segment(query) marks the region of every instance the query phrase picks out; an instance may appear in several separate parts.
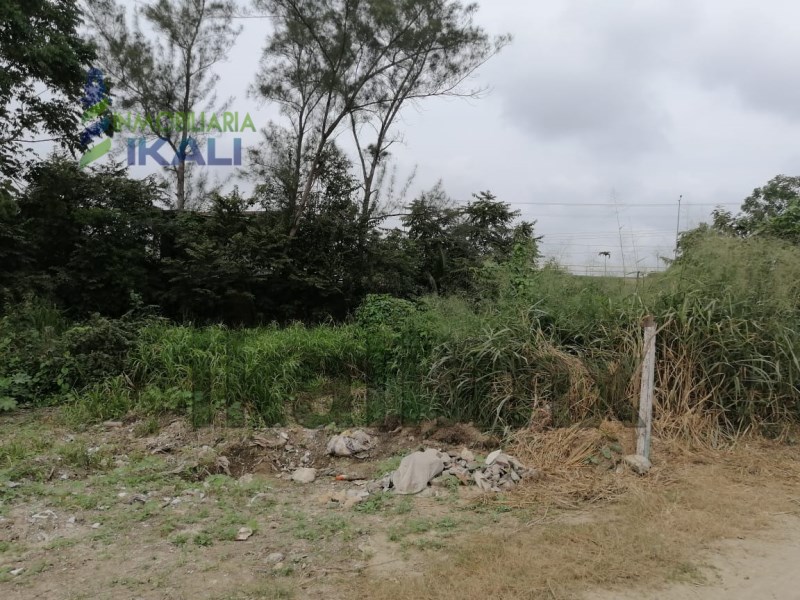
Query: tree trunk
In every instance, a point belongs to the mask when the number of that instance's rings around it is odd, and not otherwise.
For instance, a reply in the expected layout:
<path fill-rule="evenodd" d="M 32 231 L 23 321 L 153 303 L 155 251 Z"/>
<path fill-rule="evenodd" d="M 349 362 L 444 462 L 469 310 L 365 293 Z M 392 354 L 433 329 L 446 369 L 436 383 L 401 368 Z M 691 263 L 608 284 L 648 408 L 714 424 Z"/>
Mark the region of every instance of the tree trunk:
<path fill-rule="evenodd" d="M 181 211 L 185 209 L 186 201 L 186 194 L 185 183 L 186 169 L 185 160 L 181 160 L 176 170 L 177 187 L 176 198 L 176 206 L 177 210 Z"/>

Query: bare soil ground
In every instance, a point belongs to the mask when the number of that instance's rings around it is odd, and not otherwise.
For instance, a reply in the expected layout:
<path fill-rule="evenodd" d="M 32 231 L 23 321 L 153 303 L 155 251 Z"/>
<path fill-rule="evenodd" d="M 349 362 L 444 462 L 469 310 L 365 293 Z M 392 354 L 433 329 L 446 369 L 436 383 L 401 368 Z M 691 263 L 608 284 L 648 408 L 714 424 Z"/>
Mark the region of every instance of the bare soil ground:
<path fill-rule="evenodd" d="M 750 439 L 726 450 L 688 449 L 680 443 L 656 443 L 653 472 L 644 479 L 614 468 L 617 457 L 630 447 L 630 431 L 618 425 L 519 435 L 506 449 L 545 475 L 507 495 L 481 496 L 472 487 L 449 485 L 432 490 L 428 498 L 377 494 L 350 508 L 331 500 L 339 491 L 361 487 L 352 481 L 336 481 L 337 475 L 370 480 L 396 468 L 401 456 L 426 445 L 450 450 L 467 446 L 484 455 L 498 444 L 466 426 L 407 428 L 381 434 L 376 452 L 365 460 L 329 458 L 323 452 L 331 431 L 296 428 L 260 431 L 218 428 L 193 430 L 180 420 L 148 421 L 92 427 L 77 431 L 66 426 L 58 412 L 38 411 L 0 417 L 0 599 L 134 598 L 138 599 L 357 598 L 524 598 L 528 599 L 693 598 L 785 598 L 798 557 L 800 452 L 794 445 Z M 290 473 L 300 465 L 318 468 L 318 480 L 306 486 L 291 482 Z M 737 596 L 725 589 L 773 590 Z M 253 533 L 244 541 L 235 540 L 243 528 Z"/>
<path fill-rule="evenodd" d="M 764 600 L 790 600 L 800 597 L 800 571 L 796 568 L 800 560 L 800 520 L 793 518 L 777 519 L 774 527 L 749 537 L 722 541 L 705 553 L 703 572 L 709 584 L 703 585 L 684 583 L 667 587 L 643 588 L 632 590 L 620 590 L 590 594 L 586 600 L 637 600 L 643 598 L 657 598 L 661 600 Z"/>

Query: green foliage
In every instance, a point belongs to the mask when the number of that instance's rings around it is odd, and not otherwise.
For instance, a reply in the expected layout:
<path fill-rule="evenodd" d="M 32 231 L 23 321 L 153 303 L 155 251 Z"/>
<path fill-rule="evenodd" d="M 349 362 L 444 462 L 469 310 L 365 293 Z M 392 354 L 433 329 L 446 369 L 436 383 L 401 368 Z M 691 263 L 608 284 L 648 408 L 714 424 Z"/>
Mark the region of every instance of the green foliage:
<path fill-rule="evenodd" d="M 145 388 L 138 400 L 153 408 L 159 406 L 166 411 L 187 412 L 196 424 L 207 423 L 219 415 L 242 410 L 254 421 L 272 425 L 283 421 L 299 393 L 315 385 L 319 377 L 349 380 L 357 373 L 355 366 L 363 362 L 363 343 L 355 328 L 322 326 L 311 329 L 297 325 L 284 329 L 275 328 L 234 331 L 221 327 L 199 329 L 158 325 L 144 330 L 129 361 L 133 380 Z M 167 390 L 162 398 L 148 399 L 148 389 Z"/>
<path fill-rule="evenodd" d="M 536 251 L 536 241 L 533 237 L 533 223 L 524 222 L 513 226 L 520 213 L 511 210 L 509 205 L 498 201 L 490 192 L 483 192 L 465 207 L 455 207 L 439 184 L 434 189 L 423 194 L 410 205 L 408 214 L 402 218 L 407 231 L 412 255 L 416 261 L 417 290 L 446 294 L 465 291 L 476 292 L 476 273 L 487 263 L 508 263 L 512 258 L 523 268 L 525 259 L 534 262 Z M 526 248 L 531 252 L 526 255 L 519 248 Z"/>
<path fill-rule="evenodd" d="M 739 215 L 734 215 L 722 209 L 714 212 L 714 228 L 722 233 L 741 237 L 760 236 L 771 236 L 796 244 L 800 243 L 800 177 L 792 177 L 780 175 L 771 180 L 764 186 L 755 190 L 743 203 Z"/>
<path fill-rule="evenodd" d="M 130 316 L 118 321 L 96 316 L 82 323 L 69 325 L 59 312 L 40 302 L 28 301 L 0 320 L 0 396 L 20 404 L 45 404 L 64 400 L 75 390 L 122 373 L 127 365 L 127 355 L 138 336 L 138 330 L 144 321 Z"/>
<path fill-rule="evenodd" d="M 0 321 L 0 395 L 4 408 L 23 403 L 68 400 L 68 417 L 80 423 L 121 418 L 130 413 L 158 416 L 164 413 L 187 414 L 196 425 L 222 421 L 232 424 L 277 424 L 294 418 L 310 424 L 414 421 L 438 416 L 500 430 L 529 424 L 532 419 L 559 426 L 611 415 L 633 424 L 641 346 L 640 322 L 645 315 L 655 315 L 659 325 L 657 385 L 660 415 L 695 415 L 731 430 L 746 426 L 778 424 L 798 417 L 800 373 L 800 248 L 771 238 L 738 239 L 712 232 L 696 233 L 668 273 L 635 284 L 612 278 L 583 278 L 548 267 L 522 275 L 516 263 L 495 267 L 494 277 L 482 279 L 480 299 L 429 297 L 410 302 L 381 295 L 368 296 L 352 324 L 241 329 L 177 326 L 165 321 L 94 318 L 73 326 L 49 306 L 31 301 Z M 320 397 L 327 397 L 330 405 L 322 413 L 312 407 Z"/>
<path fill-rule="evenodd" d="M 15 180 L 19 180 L 25 164 L 30 161 L 30 151 L 23 142 L 44 134 L 72 147 L 76 147 L 75 125 L 79 117 L 77 108 L 86 78 L 86 70 L 95 55 L 93 47 L 77 34 L 81 24 L 81 14 L 76 0 L 4 0 L 0 5 L 0 62 L 3 66 L 0 78 L 0 205 L 7 201 Z"/>
<path fill-rule="evenodd" d="M 413 303 L 406 300 L 395 298 L 384 294 L 382 295 L 369 295 L 358 309 L 355 316 L 358 324 L 368 329 L 386 327 L 391 329 L 402 323 L 417 310 Z"/>
<path fill-rule="evenodd" d="M 24 256 L 11 265 L 19 268 L 6 272 L 0 283 L 7 286 L 3 294 L 9 299 L 20 302 L 25 294 L 33 293 L 50 299 L 80 318 L 94 312 L 117 317 L 135 307 L 135 295 L 145 293 L 152 261 L 147 249 L 152 240 L 151 222 L 154 216 L 153 200 L 158 199 L 158 190 L 148 183 L 128 179 L 109 169 L 93 173 L 82 171 L 75 163 L 64 158 L 55 157 L 31 169 L 28 188 L 18 199 L 18 210 L 7 223 L 24 242 Z"/>
<path fill-rule="evenodd" d="M 163 315 L 180 321 L 252 326 L 273 322 L 345 320 L 369 294 L 389 294 L 408 298 L 427 291 L 475 292 L 489 263 L 499 270 L 507 261 L 514 261 L 520 281 L 534 264 L 535 245 L 530 224 L 513 225 L 517 215 L 487 192 L 463 210 L 438 206 L 427 194 L 414 205 L 408 233 L 397 230 L 384 236 L 374 223 L 366 234 L 360 226 L 349 162 L 334 152 L 319 177 L 323 192 L 314 194 L 294 239 L 287 234 L 286 207 L 262 189 L 251 199 L 235 190 L 227 196 L 212 195 L 208 212 L 164 211 L 154 207 L 164 196 L 152 182 L 130 180 L 111 168 L 85 172 L 66 159 L 55 157 L 31 170 L 29 186 L 10 215 L 0 218 L 0 258 L 5 258 L 0 276 L 0 299 L 15 305 L 31 294 L 41 296 L 80 320 L 93 313 L 116 318 L 141 305 L 156 306 Z"/>

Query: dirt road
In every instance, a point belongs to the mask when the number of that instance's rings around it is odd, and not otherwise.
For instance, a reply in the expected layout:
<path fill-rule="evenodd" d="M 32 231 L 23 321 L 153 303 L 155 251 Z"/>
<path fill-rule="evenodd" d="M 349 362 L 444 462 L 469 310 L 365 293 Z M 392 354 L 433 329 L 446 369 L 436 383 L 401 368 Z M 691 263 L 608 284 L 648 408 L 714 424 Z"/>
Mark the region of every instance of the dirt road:
<path fill-rule="evenodd" d="M 763 533 L 757 537 L 719 543 L 703 562 L 706 566 L 703 572 L 708 581 L 707 585 L 682 584 L 664 589 L 626 591 L 620 590 L 587 595 L 586 600 L 640 600 L 644 599 L 673 600 L 800 600 L 800 519 L 784 517 L 773 531 Z"/>

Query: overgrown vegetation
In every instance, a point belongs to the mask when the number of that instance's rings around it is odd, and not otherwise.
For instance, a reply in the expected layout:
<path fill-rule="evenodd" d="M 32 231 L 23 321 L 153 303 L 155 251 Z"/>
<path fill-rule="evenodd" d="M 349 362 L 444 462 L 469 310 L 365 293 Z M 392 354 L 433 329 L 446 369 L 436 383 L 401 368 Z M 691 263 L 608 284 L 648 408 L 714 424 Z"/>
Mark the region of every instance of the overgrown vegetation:
<path fill-rule="evenodd" d="M 312 424 L 405 422 L 437 417 L 474 422 L 486 428 L 563 426 L 609 416 L 633 423 L 636 404 L 641 347 L 640 320 L 649 313 L 659 322 L 657 387 L 659 428 L 681 435 L 713 430 L 732 432 L 755 425 L 773 430 L 798 416 L 798 384 L 800 380 L 798 300 L 800 249 L 772 238 L 743 240 L 709 233 L 693 240 L 677 263 L 666 274 L 645 279 L 636 286 L 622 280 L 577 277 L 550 267 L 519 275 L 513 260 L 504 267 L 489 266 L 475 278 L 487 291 L 476 298 L 427 296 L 413 301 L 371 295 L 349 323 L 244 329 L 180 326 L 161 320 L 127 317 L 118 321 L 97 317 L 81 325 L 68 325 L 56 310 L 31 303 L 2 321 L 3 396 L 5 404 L 67 401 L 77 422 L 121 418 L 128 414 L 186 413 L 198 425 L 221 419 L 230 423 L 274 424 L 296 419 Z"/>
<path fill-rule="evenodd" d="M 462 86 L 472 72 L 510 42 L 507 36 L 493 38 L 474 22 L 476 6 L 453 0 L 393 2 L 259 1 L 254 4 L 278 17 L 267 38 L 255 92 L 280 106 L 282 123 L 270 123 L 262 149 L 252 153 L 253 193 L 204 194 L 197 205 L 189 201 L 188 129 L 150 131 L 147 136 L 170 141 L 176 153 L 174 203 L 164 182 L 132 180 L 118 167 L 84 169 L 58 153 L 45 160 L 16 158 L 17 139 L 23 131 L 62 134 L 75 109 L 55 111 L 79 96 L 81 64 L 88 68 L 95 52 L 78 37 L 81 13 L 74 2 L 14 2 L 1 12 L 0 59 L 12 68 L 8 85 L 0 87 L 8 106 L 33 107 L 40 124 L 12 111 L 0 118 L 0 236 L 0 411 L 28 405 L 67 404 L 75 422 L 122 418 L 129 414 L 186 413 L 196 425 L 212 422 L 270 424 L 296 419 L 309 425 L 406 422 L 441 416 L 493 429 L 561 426 L 609 416 L 633 422 L 641 349 L 639 323 L 646 314 L 658 319 L 658 426 L 681 435 L 759 426 L 774 430 L 800 413 L 798 178 L 779 176 L 747 198 L 739 215 L 716 211 L 714 222 L 684 236 L 679 257 L 666 274 L 637 282 L 582 278 L 539 264 L 535 228 L 486 190 L 458 205 L 439 185 L 409 202 L 397 195 L 388 161 L 402 107 L 429 97 L 474 95 Z M 236 33 L 234 3 L 167 0 L 135 9 L 160 31 L 172 32 L 166 47 L 183 56 L 180 77 L 158 75 L 157 50 L 135 26 L 125 27 L 128 12 L 110 0 L 92 0 L 88 27 L 103 44 L 108 83 L 100 95 L 103 120 L 114 106 L 182 114 L 215 97 L 212 65 L 223 59 Z M 352 135 L 357 151 L 352 161 L 334 141 L 343 134 Z M 35 81 L 57 98 L 52 104 L 32 97 Z M 64 36 L 34 36 L 39 28 Z M 49 67 L 26 74 L 31 63 Z M 51 65 L 67 68 L 57 78 Z"/>

